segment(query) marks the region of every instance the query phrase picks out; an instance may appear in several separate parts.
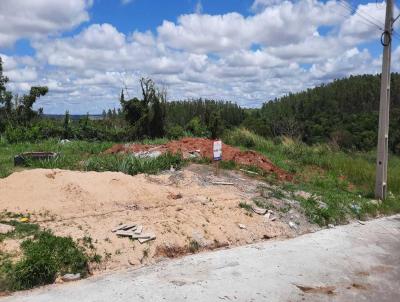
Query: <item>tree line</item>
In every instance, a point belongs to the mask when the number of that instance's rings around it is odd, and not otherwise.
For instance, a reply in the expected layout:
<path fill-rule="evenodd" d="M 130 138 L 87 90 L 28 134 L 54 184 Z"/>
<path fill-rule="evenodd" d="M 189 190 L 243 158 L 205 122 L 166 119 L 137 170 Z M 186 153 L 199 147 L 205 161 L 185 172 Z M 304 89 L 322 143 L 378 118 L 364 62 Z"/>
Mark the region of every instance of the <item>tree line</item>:
<path fill-rule="evenodd" d="M 261 110 L 253 110 L 243 124 L 265 137 L 288 136 L 297 138 L 309 144 L 328 142 L 335 144 L 344 149 L 370 150 L 376 147 L 379 112 L 380 84 L 380 75 L 360 75 L 337 80 L 331 83 L 298 93 L 290 94 L 263 104 Z M 399 73 L 393 73 L 391 80 L 391 100 L 389 146 L 392 152 L 400 153 L 400 131 L 399 127 L 400 117 L 400 77 Z"/>
<path fill-rule="evenodd" d="M 185 136 L 193 136 L 217 138 L 223 136 L 223 131 L 237 127 L 245 127 L 265 137 L 272 138 L 287 136 L 297 139 L 309 144 L 322 143 L 329 143 L 346 150 L 370 150 L 376 147 L 380 88 L 380 75 L 368 75 L 352 76 L 297 93 L 293 93 L 264 103 L 261 108 L 245 109 L 232 102 L 203 99 L 196 99 L 181 101 L 167 101 L 167 92 L 157 87 L 153 80 L 146 78 L 140 79 L 141 97 L 126 99 L 123 89 L 120 95 L 120 108 L 103 112 L 103 119 L 93 121 L 89 115 L 73 121 L 67 111 L 63 119 L 43 117 L 43 109 L 33 110 L 32 106 L 38 98 L 47 94 L 47 87 L 31 87 L 29 94 L 21 96 L 13 95 L 6 87 L 8 79 L 3 73 L 2 62 L 0 57 L 0 134 L 10 142 L 41 140 L 54 137 L 59 138 L 92 140 L 125 141 L 139 140 L 145 138 L 169 137 L 173 139 Z M 391 102 L 389 147 L 392 152 L 400 154 L 400 74 L 394 73 L 391 80 Z"/>

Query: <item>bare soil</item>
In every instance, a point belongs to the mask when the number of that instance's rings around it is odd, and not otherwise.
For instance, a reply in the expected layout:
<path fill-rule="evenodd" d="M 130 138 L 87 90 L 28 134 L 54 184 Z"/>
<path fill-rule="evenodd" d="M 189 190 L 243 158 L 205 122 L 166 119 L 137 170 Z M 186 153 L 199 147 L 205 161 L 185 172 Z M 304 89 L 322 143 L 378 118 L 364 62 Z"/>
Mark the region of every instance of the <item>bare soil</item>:
<path fill-rule="evenodd" d="M 265 239 L 290 237 L 317 229 L 317 227 L 308 223 L 296 201 L 285 199 L 268 199 L 276 208 L 274 221 L 264 216 L 239 207 L 240 202 L 252 204 L 254 198 L 261 198 L 269 186 L 261 181 L 235 171 L 222 171 L 220 176 L 214 176 L 212 166 L 193 164 L 181 171 L 168 171 L 156 176 L 141 175 L 131 176 L 114 172 L 86 172 L 38 169 L 18 172 L 0 180 L 0 211 L 30 214 L 31 222 L 38 223 L 41 227 L 51 229 L 56 235 L 71 236 L 83 244 L 82 237 L 92 238 L 94 249 L 87 252 L 102 254 L 102 263 L 91 268 L 94 273 L 106 270 L 111 270 L 151 263 L 165 257 L 174 257 L 203 250 L 246 244 Z M 130 239 L 117 237 L 111 230 L 120 223 L 138 223 L 144 226 L 144 231 L 156 234 L 156 240 L 141 244 Z M 0 248 L 8 251 L 18 247 L 10 239 L 1 243 Z M 226 186 L 212 184 L 216 181 L 234 183 L 234 185 Z M 289 228 L 288 221 L 297 222 L 297 229 Z M 239 228 L 240 223 L 246 228 Z"/>
<path fill-rule="evenodd" d="M 194 153 L 198 153 L 201 157 L 211 159 L 213 158 L 213 140 L 201 138 L 182 138 L 184 139 L 169 142 L 163 145 L 122 144 L 118 144 L 105 151 L 106 154 L 129 153 L 135 153 L 145 151 L 158 151 L 162 153 L 170 152 L 173 153 L 181 153 L 184 158 L 190 158 Z M 275 166 L 268 158 L 261 154 L 250 150 L 244 151 L 226 144 L 222 144 L 222 160 L 235 162 L 242 165 L 255 166 L 267 172 L 275 173 L 279 180 L 292 180 L 293 176 L 289 173 Z"/>

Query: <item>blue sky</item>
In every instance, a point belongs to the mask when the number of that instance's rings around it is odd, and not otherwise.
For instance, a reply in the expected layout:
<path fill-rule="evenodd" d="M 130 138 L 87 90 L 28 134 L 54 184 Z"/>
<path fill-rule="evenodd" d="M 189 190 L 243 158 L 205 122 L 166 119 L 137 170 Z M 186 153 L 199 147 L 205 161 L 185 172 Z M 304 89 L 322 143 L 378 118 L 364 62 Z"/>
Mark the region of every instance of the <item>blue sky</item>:
<path fill-rule="evenodd" d="M 375 73 L 380 71 L 380 57 L 382 49 L 379 40 L 384 17 L 385 3 L 381 1 L 307 0 L 286 1 L 270 0 L 162 0 L 155 1 L 135 0 L 39 0 L 35 1 L 19 0 L 1 0 L 0 5 L 0 15 L 5 21 L 0 29 L 0 54 L 4 61 L 5 72 L 11 80 L 8 88 L 17 93 L 24 93 L 33 85 L 48 85 L 50 94 L 36 104 L 48 113 L 62 113 L 68 110 L 73 113 L 98 113 L 105 109 L 118 107 L 118 94 L 124 87 L 130 97 L 139 95 L 138 81 L 141 76 L 152 77 L 159 86 L 168 90 L 169 99 L 189 99 L 198 97 L 231 100 L 247 107 L 256 107 L 269 100 L 289 92 L 294 92 L 352 74 Z M 397 36 L 393 46 L 393 70 L 397 71 L 399 67 L 396 59 L 400 56 Z"/>

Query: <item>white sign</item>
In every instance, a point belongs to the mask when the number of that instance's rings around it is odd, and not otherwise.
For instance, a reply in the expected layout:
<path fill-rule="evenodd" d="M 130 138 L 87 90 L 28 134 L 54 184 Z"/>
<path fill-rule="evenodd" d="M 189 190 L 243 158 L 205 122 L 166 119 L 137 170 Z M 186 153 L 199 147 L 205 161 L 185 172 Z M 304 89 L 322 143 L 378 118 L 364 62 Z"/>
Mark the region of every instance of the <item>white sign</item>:
<path fill-rule="evenodd" d="M 213 156 L 215 161 L 219 161 L 222 160 L 222 141 L 218 140 L 219 141 L 214 141 L 213 146 Z"/>

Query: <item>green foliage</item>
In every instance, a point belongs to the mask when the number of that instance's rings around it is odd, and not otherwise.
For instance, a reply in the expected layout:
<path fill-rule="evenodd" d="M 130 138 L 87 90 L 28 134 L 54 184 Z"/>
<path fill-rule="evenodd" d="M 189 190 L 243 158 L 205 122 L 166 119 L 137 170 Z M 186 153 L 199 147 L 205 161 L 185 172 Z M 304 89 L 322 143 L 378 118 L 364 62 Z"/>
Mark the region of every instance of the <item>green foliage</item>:
<path fill-rule="evenodd" d="M 186 134 L 183 128 L 179 125 L 175 125 L 167 128 L 167 132 L 166 134 L 168 138 L 173 139 L 178 139 L 183 137 L 187 135 Z"/>
<path fill-rule="evenodd" d="M 143 99 L 141 100 L 134 98 L 128 101 L 125 101 L 122 93 L 120 99 L 123 112 L 126 120 L 132 127 L 134 138 L 140 138 L 149 137 L 153 138 L 158 137 L 162 137 L 165 135 L 166 121 L 166 93 L 159 90 L 151 79 L 142 78 L 140 81 Z"/>
<path fill-rule="evenodd" d="M 42 285 L 49 284 L 54 282 L 58 274 L 75 273 L 80 273 L 84 276 L 87 272 L 87 258 L 83 252 L 70 237 L 61 237 L 55 236 L 49 232 L 45 231 L 36 236 L 32 239 L 25 240 L 21 245 L 23 252 L 23 257 L 13 267 L 11 271 L 12 289 L 18 290 L 31 288 Z"/>
<path fill-rule="evenodd" d="M 261 110 L 248 110 L 243 125 L 265 137 L 286 136 L 299 139 L 307 144 L 328 143 L 345 150 L 356 150 L 369 151 L 376 147 L 377 139 L 380 75 L 361 75 L 333 81 L 329 84 L 324 85 L 298 93 L 288 95 L 263 104 Z M 400 131 L 398 126 L 400 121 L 400 74 L 393 73 L 391 83 L 391 114 L 389 144 L 391 151 L 398 154 L 400 150 Z"/>
<path fill-rule="evenodd" d="M 302 142 L 284 138 L 281 143 L 276 144 L 269 140 L 256 135 L 245 129 L 238 129 L 227 132 L 224 138 L 224 142 L 244 147 L 250 141 L 256 150 L 266 155 L 276 164 L 282 168 L 295 173 L 295 181 L 291 184 L 286 184 L 288 191 L 304 190 L 320 197 L 322 202 L 327 206 L 321 208 L 321 204 L 314 199 L 306 200 L 299 199 L 307 215 L 311 221 L 324 225 L 328 223 L 344 223 L 352 217 L 361 218 L 380 213 L 395 213 L 400 211 L 400 162 L 400 158 L 392 155 L 389 160 L 388 183 L 391 197 L 381 203 L 370 200 L 373 195 L 375 176 L 375 153 L 356 153 L 350 154 L 333 148 L 329 145 L 323 144 L 309 146 Z M 353 208 L 360 208 L 356 213 Z"/>
<path fill-rule="evenodd" d="M 251 205 L 245 202 L 240 202 L 239 205 L 239 207 L 246 210 L 250 212 L 252 211 L 252 209 Z"/>
<path fill-rule="evenodd" d="M 172 166 L 179 168 L 185 163 L 180 155 L 167 153 L 155 158 L 138 158 L 132 155 L 104 155 L 94 156 L 88 159 L 85 164 L 85 169 L 89 171 L 116 171 L 131 175 L 135 175 L 141 173 L 155 174 L 168 169 Z"/>
<path fill-rule="evenodd" d="M 0 221 L 0 223 L 5 224 L 7 224 L 15 227 L 15 230 L 6 234 L 0 234 L 0 242 L 7 238 L 14 238 L 19 239 L 38 234 L 39 232 L 39 226 L 36 224 L 27 223 L 23 223 L 13 220 L 9 221 Z"/>
<path fill-rule="evenodd" d="M 199 117 L 193 117 L 186 126 L 186 130 L 190 132 L 193 136 L 200 137 L 205 137 L 209 136 L 209 133 Z"/>

